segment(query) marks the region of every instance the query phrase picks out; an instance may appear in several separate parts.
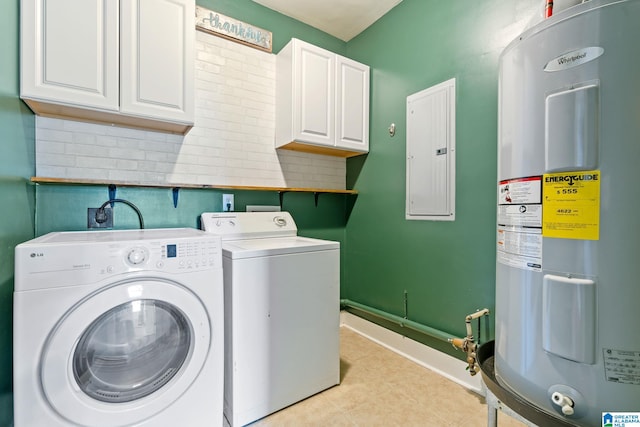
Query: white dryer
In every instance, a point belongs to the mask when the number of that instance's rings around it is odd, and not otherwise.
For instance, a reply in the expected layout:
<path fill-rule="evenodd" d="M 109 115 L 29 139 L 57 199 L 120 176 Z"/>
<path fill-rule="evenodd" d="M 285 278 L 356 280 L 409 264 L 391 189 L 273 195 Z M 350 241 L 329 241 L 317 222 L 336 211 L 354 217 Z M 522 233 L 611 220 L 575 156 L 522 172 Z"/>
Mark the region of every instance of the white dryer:
<path fill-rule="evenodd" d="M 201 217 L 202 229 L 222 236 L 225 301 L 225 376 L 224 411 L 226 420 L 233 426 L 245 425 L 339 383 L 340 378 L 339 333 L 340 242 L 298 237 L 295 223 L 289 212 L 252 212 L 248 213 L 204 213 Z"/>
<path fill-rule="evenodd" d="M 199 230 L 181 229 L 75 232 L 50 233 L 17 246 L 15 251 L 14 330 L 14 406 L 15 426 L 93 426 L 219 426 L 223 424 L 223 294 L 220 238 Z"/>

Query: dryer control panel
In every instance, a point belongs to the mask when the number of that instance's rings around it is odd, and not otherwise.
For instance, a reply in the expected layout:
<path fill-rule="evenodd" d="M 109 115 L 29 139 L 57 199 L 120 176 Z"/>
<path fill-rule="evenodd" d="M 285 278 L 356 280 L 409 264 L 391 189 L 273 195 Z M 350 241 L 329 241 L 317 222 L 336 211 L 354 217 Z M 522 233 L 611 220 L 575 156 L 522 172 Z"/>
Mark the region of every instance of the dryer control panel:
<path fill-rule="evenodd" d="M 277 212 L 223 212 L 203 213 L 201 216 L 201 228 L 205 231 L 216 234 L 221 236 L 222 240 L 234 240 L 260 238 L 297 236 L 297 228 L 292 216 L 289 212 L 281 211 Z"/>

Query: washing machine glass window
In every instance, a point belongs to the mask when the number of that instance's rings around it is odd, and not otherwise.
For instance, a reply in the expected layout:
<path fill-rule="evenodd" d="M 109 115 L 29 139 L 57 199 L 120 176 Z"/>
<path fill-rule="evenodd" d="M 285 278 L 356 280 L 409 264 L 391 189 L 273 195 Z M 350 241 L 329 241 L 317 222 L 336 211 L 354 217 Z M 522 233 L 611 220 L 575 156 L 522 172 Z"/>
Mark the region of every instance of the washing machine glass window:
<path fill-rule="evenodd" d="M 188 320 L 180 310 L 165 301 L 138 299 L 121 304 L 104 313 L 91 323 L 82 334 L 73 356 L 73 371 L 76 382 L 83 392 L 89 396 L 100 401 L 112 403 L 120 403 L 129 402 L 150 395 L 165 385 L 178 372 L 188 356 L 191 343 L 191 333 Z"/>

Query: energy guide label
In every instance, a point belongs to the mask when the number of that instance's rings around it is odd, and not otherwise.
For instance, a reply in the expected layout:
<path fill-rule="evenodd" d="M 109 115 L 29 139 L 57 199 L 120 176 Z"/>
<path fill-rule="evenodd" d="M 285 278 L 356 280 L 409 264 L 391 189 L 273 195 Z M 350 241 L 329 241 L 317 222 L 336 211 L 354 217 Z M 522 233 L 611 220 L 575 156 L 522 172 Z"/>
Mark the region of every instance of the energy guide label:
<path fill-rule="evenodd" d="M 543 228 L 544 237 L 589 240 L 599 240 L 600 183 L 601 179 L 600 171 L 596 170 L 585 171 L 545 174 L 543 189 L 544 200 L 543 215 L 544 219 Z"/>

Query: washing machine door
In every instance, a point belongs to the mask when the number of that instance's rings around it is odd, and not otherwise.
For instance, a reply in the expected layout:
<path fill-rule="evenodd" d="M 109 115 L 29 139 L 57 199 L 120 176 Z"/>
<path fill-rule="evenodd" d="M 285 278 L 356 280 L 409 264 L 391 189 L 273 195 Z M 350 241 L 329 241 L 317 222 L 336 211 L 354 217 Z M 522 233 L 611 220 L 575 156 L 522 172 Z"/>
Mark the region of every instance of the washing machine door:
<path fill-rule="evenodd" d="M 41 373 L 42 389 L 51 406 L 59 415 L 73 423 L 89 426 L 125 426 L 141 422 L 154 416 L 177 400 L 193 382 L 206 361 L 211 341 L 211 329 L 207 312 L 198 298 L 186 288 L 174 282 L 155 279 L 130 281 L 114 284 L 80 302 L 59 321 L 49 338 L 42 353 Z"/>
<path fill-rule="evenodd" d="M 93 321 L 82 334 L 73 354 L 72 367 L 75 381 L 83 392 L 94 399 L 112 403 L 124 403 L 134 401 L 153 393 L 169 382 L 180 369 L 188 356 L 192 335 L 187 318 L 177 307 L 161 300 L 145 299 L 137 299 L 119 305 L 109 310 Z"/>

